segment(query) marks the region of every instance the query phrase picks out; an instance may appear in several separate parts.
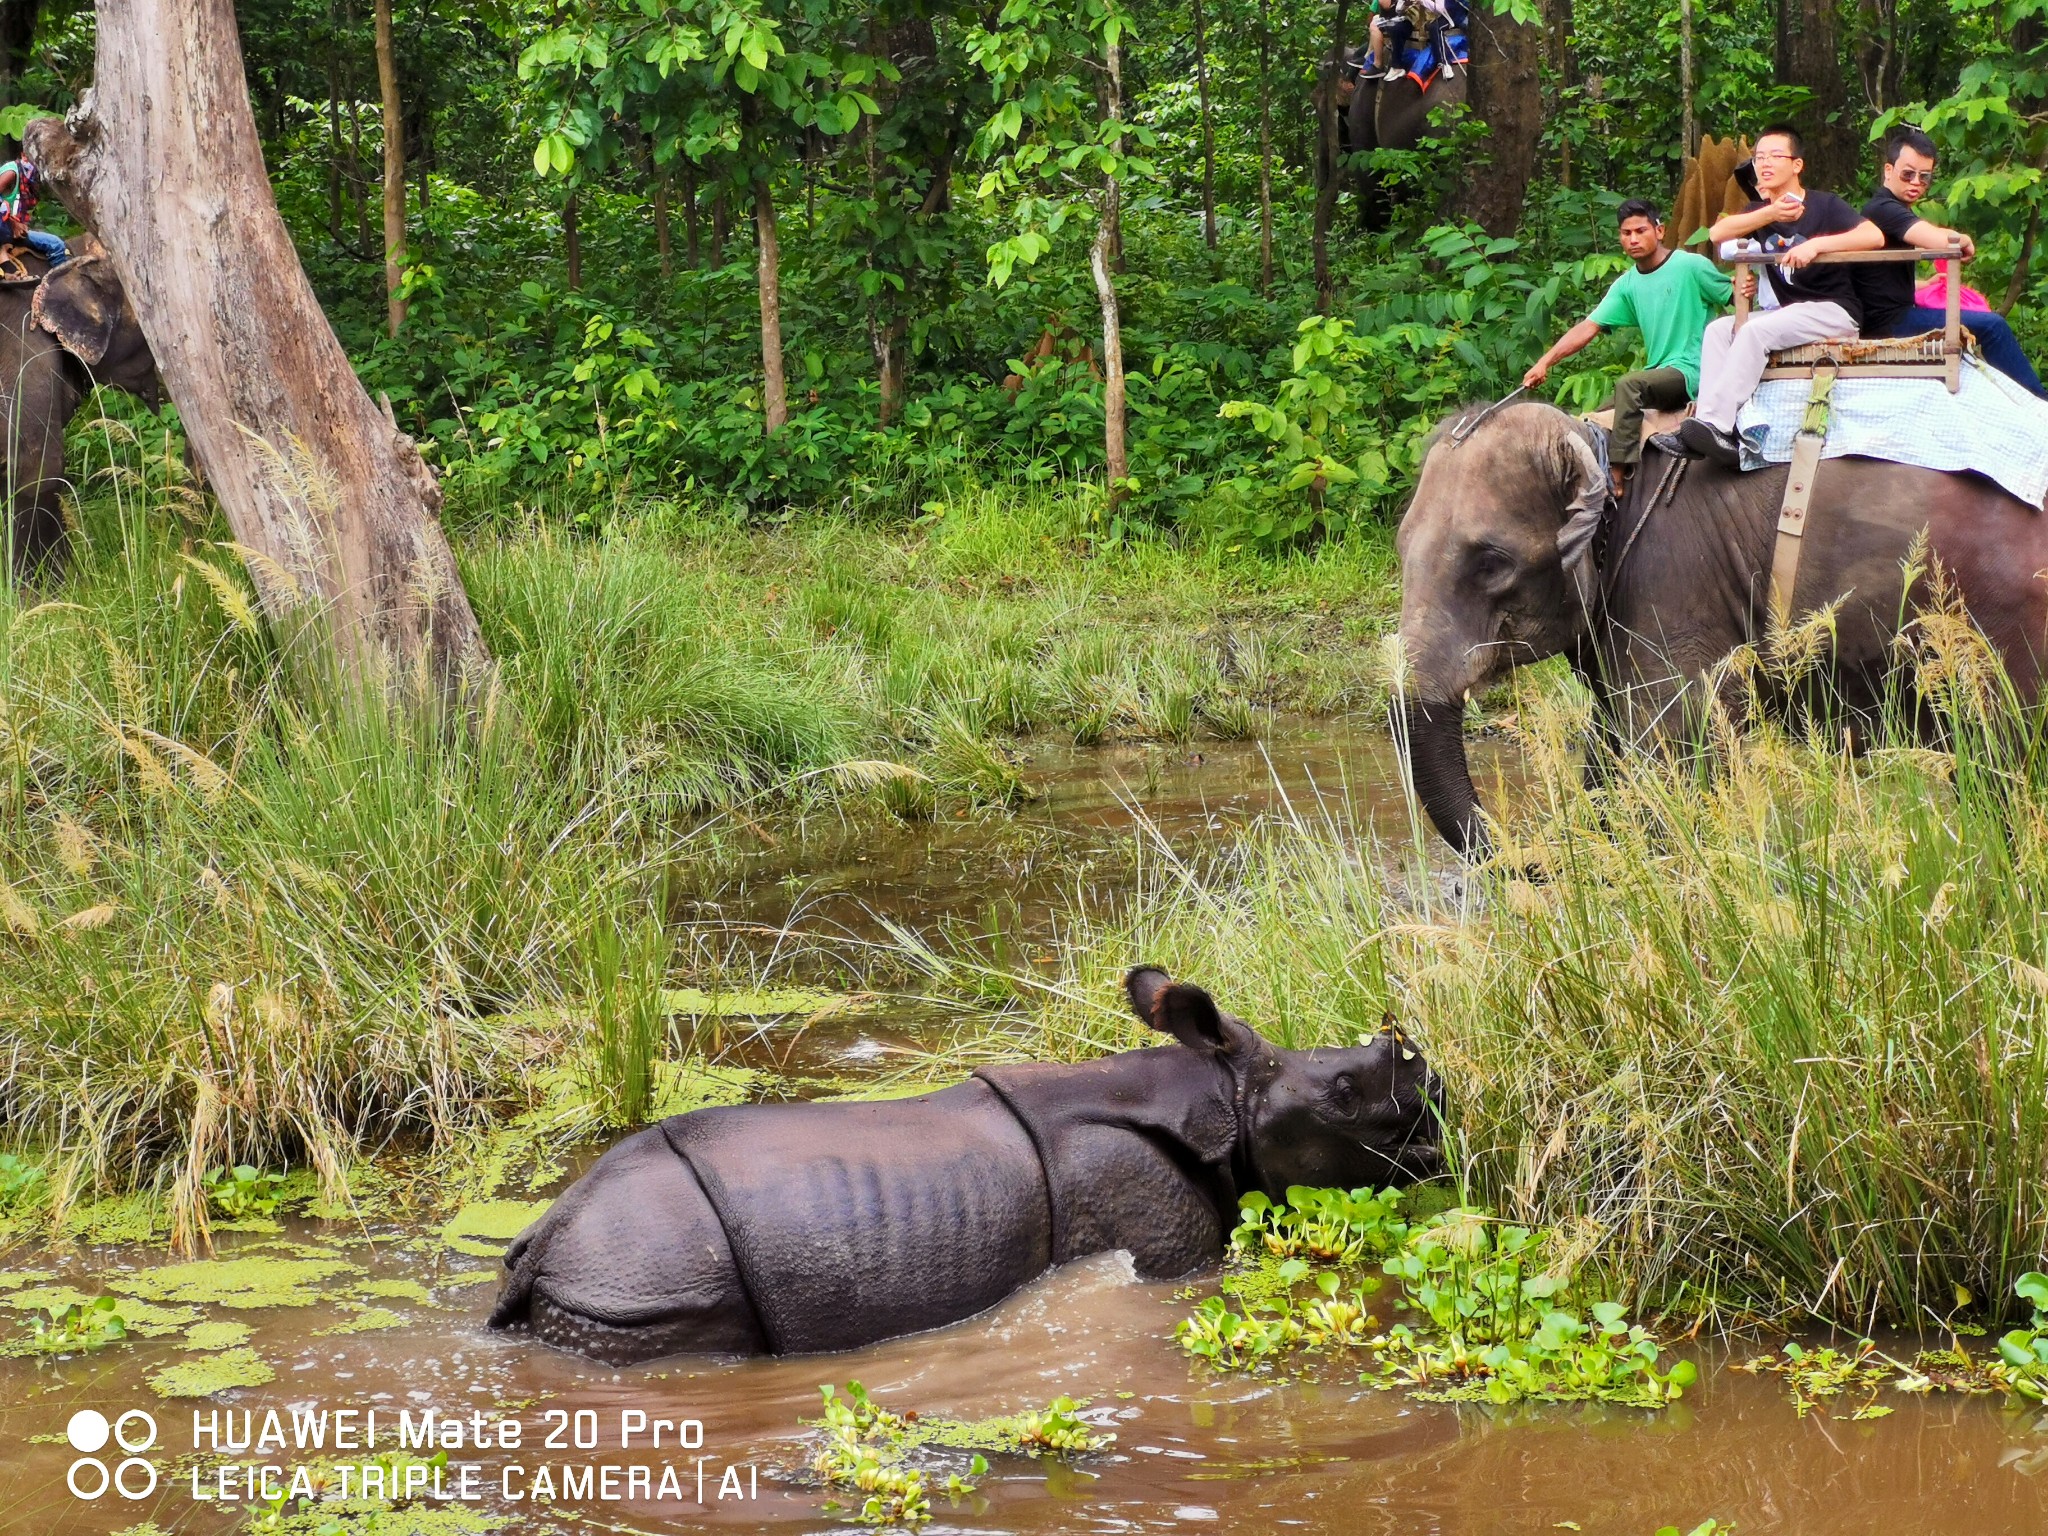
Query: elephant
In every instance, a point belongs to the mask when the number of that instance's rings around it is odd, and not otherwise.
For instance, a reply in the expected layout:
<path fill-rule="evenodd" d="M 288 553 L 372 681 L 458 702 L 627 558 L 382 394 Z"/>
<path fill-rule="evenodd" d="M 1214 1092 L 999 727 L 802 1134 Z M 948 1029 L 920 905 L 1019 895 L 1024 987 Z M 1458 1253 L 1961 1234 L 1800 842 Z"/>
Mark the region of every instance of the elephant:
<path fill-rule="evenodd" d="M 1588 426 L 1544 402 L 1455 415 L 1436 430 L 1395 542 L 1403 580 L 1399 633 L 1406 663 L 1397 721 L 1405 733 L 1415 793 L 1439 832 L 1459 854 L 1479 858 L 1491 848 L 1468 768 L 1462 730 L 1465 700 L 1520 666 L 1563 653 L 1594 695 L 1600 730 L 1611 744 L 1675 747 L 1696 733 L 1719 661 L 1765 636 L 1777 519 L 1790 467 L 1777 464 L 1747 472 L 1650 454 L 1617 505 Z M 1802 699 L 1763 687 L 1766 709 L 1809 708 L 1815 697 L 1864 726 L 1881 712 L 1901 621 L 1913 613 L 1901 563 L 1921 530 L 2025 702 L 2038 696 L 2048 623 L 2048 517 L 1985 479 L 1859 457 L 1826 460 L 1815 480 L 1791 610 L 1798 616 L 1839 598 L 1829 661 Z"/>
<path fill-rule="evenodd" d="M 1361 48 L 1344 120 L 1348 153 L 1363 155 L 1377 148 L 1411 150 L 1426 138 L 1437 137 L 1448 130 L 1443 116 L 1469 98 L 1469 64 L 1436 71 L 1426 84 L 1411 73 L 1392 80 L 1374 77 L 1367 52 Z M 1370 231 L 1386 227 L 1390 201 L 1381 174 L 1368 167 L 1360 167 L 1357 184 L 1360 223 Z"/>
<path fill-rule="evenodd" d="M 617 1366 L 684 1352 L 747 1356 L 839 1351 L 954 1322 L 986 1309 L 1055 1264 L 1126 1249 L 1141 1277 L 1177 1277 L 1219 1260 L 1245 1192 L 1283 1198 L 1289 1186 L 1379 1187 L 1439 1173 L 1443 1088 L 1419 1051 L 1391 1027 L 1356 1047 L 1300 1051 L 1275 1048 L 1198 988 L 1146 965 L 1128 973 L 1124 991 L 1138 1018 L 1178 1042 L 1074 1064 L 1024 1063 L 983 1067 L 961 1083 L 906 1100 L 715 1107 L 678 1115 L 621 1140 L 508 1248 L 491 1324 Z"/>
<path fill-rule="evenodd" d="M 53 269 L 33 253 L 21 256 L 27 278 L 0 282 L 0 408 L 6 423 L 12 569 L 24 576 L 60 555 L 66 537 L 57 495 L 64 488 L 65 430 L 71 416 L 96 383 L 124 387 L 153 407 L 160 401 L 157 365 L 112 265 L 97 241 L 88 236 L 71 241 L 73 255 Z"/>

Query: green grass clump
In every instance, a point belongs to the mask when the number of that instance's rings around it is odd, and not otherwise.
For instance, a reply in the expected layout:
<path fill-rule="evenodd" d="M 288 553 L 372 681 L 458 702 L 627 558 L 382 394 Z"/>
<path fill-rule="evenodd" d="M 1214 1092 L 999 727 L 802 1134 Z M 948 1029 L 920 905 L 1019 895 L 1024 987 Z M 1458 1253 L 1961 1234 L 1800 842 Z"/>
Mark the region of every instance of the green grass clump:
<path fill-rule="evenodd" d="M 1449 1087 L 1448 1141 L 1469 1195 L 1523 1226 L 1554 1231 L 1615 1295 L 1697 1316 L 1813 1316 L 1855 1328 L 1949 1318 L 1964 1293 L 1994 1321 L 2012 1315 L 2015 1282 L 2048 1252 L 2048 755 L 2029 715 L 1991 708 L 1996 666 L 1958 629 L 1921 657 L 1916 695 L 1948 725 L 1953 751 L 1928 750 L 1895 733 L 1850 758 L 1831 735 L 1714 729 L 1710 762 L 1628 755 L 1597 792 L 1584 789 L 1577 764 L 1586 706 L 1554 690 L 1526 693 L 1517 719 L 1529 777 L 1508 798 L 1508 849 L 1492 867 L 1449 882 L 1424 864 L 1424 848 L 1381 847 L 1343 810 L 1273 822 L 1224 855 L 1185 861 L 1154 849 L 1145 892 L 1125 914 L 1077 916 L 1063 974 L 1022 985 L 1042 998 L 1023 1048 L 1067 1058 L 1146 1042 L 1120 1003 L 1119 974 L 1135 961 L 1157 962 L 1208 987 L 1277 1043 L 1296 1047 L 1361 1039 L 1390 1011 L 1415 1033 Z"/>

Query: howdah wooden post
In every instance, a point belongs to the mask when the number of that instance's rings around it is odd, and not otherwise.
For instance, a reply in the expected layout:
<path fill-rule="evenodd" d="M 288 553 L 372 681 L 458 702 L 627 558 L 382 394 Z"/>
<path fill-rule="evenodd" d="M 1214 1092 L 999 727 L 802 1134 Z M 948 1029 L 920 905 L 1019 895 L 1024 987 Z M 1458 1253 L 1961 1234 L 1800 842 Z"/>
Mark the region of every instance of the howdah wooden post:
<path fill-rule="evenodd" d="M 106 244 L 205 473 L 249 562 L 265 611 L 284 631 L 327 636 L 345 680 L 461 694 L 489 663 L 438 516 L 441 493 L 412 441 L 364 391 L 317 301 L 274 201 L 253 119 L 231 0 L 98 0 L 96 81 L 65 123 L 48 118 L 29 125 L 29 150 L 68 209 Z M 305 623 L 314 602 L 322 622 Z"/>

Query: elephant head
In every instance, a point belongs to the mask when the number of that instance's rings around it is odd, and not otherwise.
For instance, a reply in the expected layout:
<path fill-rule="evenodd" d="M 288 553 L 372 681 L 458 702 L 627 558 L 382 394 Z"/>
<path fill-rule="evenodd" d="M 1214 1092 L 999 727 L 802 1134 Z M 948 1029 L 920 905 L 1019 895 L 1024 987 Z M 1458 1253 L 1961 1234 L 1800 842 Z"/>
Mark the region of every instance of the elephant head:
<path fill-rule="evenodd" d="M 129 391 L 154 407 L 160 400 L 158 367 L 112 264 L 96 240 L 86 237 L 74 243 L 74 256 L 48 273 L 34 291 L 30 313 L 35 324 L 58 340 L 68 355 L 82 365 L 88 385 L 110 385 Z"/>
<path fill-rule="evenodd" d="M 1440 833 L 1461 855 L 1483 852 L 1487 841 L 1465 754 L 1462 726 L 1465 699 L 1515 667 L 1564 652 L 1588 631 L 1595 591 L 1592 546 L 1607 504 L 1607 477 L 1580 425 L 1548 404 L 1522 403 L 1483 417 L 1470 409 L 1440 426 L 1425 453 L 1422 474 L 1396 537 L 1402 575 L 1401 637 L 1405 666 L 1400 707 L 1416 793 Z"/>
<path fill-rule="evenodd" d="M 26 572 L 46 562 L 62 545 L 64 530 L 58 498 L 64 487 L 64 429 L 83 398 L 98 384 L 118 385 L 155 407 L 160 397 L 156 363 L 111 263 L 97 241 L 88 236 L 74 241 L 71 258 L 45 272 L 40 258 L 26 258 L 40 279 L 0 286 L 0 418 L 7 423 L 6 466 L 11 523 L 9 540 L 16 572 Z"/>

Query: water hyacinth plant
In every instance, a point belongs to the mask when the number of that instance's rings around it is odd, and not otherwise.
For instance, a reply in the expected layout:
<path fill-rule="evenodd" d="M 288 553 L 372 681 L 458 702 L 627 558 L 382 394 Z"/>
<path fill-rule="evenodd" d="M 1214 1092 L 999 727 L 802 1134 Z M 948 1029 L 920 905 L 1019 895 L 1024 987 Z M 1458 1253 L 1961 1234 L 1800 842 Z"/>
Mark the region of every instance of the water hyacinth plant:
<path fill-rule="evenodd" d="M 1404 1220 L 1402 1191 L 1290 1189 L 1280 1205 L 1256 1191 L 1245 1196 L 1220 1294 L 1206 1298 L 1175 1332 L 1188 1353 L 1223 1368 L 1255 1370 L 1290 1361 L 1294 1351 L 1356 1351 L 1371 1385 L 1405 1387 L 1427 1400 L 1493 1402 L 1597 1400 L 1653 1409 L 1677 1400 L 1697 1379 L 1697 1366 L 1683 1359 L 1660 1371 L 1661 1348 L 1618 1302 L 1585 1296 L 1568 1270 L 1573 1258 L 1552 1234 L 1506 1223 L 1464 1206 Z M 1404 1319 L 1381 1332 L 1367 1306 L 1383 1278 L 1397 1283 L 1384 1309 Z"/>

